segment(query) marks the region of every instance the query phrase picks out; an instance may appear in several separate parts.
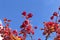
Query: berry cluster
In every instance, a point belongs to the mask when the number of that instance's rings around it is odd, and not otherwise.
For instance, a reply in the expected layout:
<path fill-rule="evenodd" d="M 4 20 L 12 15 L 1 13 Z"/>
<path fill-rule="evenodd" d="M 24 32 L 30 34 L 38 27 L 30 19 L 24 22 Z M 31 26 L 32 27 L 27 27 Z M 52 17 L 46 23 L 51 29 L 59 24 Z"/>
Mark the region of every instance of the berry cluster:
<path fill-rule="evenodd" d="M 21 13 L 23 14 L 22 15 L 25 19 L 21 25 L 20 24 L 20 29 L 21 29 L 18 33 L 17 30 L 13 30 L 10 28 L 9 28 L 11 20 L 9 20 L 6 18 L 4 18 L 4 22 L 5 26 L 4 26 L 0 24 L 0 32 L 1 36 L 3 39 L 4 40 L 26 40 L 28 34 L 31 38 L 31 40 L 33 40 L 32 36 L 34 35 L 34 29 L 37 29 L 37 26 L 36 26 L 33 28 L 30 22 L 31 22 L 30 19 L 30 17 L 31 19 L 33 15 L 32 14 L 32 13 L 27 14 L 25 11 Z M 37 40 L 42 40 L 40 38 Z"/>
<path fill-rule="evenodd" d="M 9 28 L 9 23 L 12 21 L 7 19 L 8 18 L 4 18 L 4 20 L 5 26 L 0 25 L 0 33 L 2 38 L 3 36 L 3 40 L 21 40 L 23 39 L 19 36 L 18 35 L 17 31 L 15 30 L 11 30 L 13 29 Z M 1 26 L 2 26 L 2 27 L 1 28 Z"/>
<path fill-rule="evenodd" d="M 44 28 L 41 28 L 41 30 L 44 30 L 43 35 L 46 35 L 46 39 L 45 40 L 47 40 L 51 33 L 56 32 L 57 35 L 54 39 L 54 40 L 60 40 L 60 14 L 59 15 L 60 7 L 59 7 L 59 11 L 58 12 L 54 12 L 53 15 L 50 17 L 51 21 L 48 21 L 48 22 L 43 22 L 44 23 Z M 56 20 L 54 21 L 53 19 L 56 17 Z M 52 21 L 53 20 L 53 21 Z"/>
<path fill-rule="evenodd" d="M 4 18 L 4 22 L 5 26 L 4 26 L 0 24 L 0 34 L 3 39 L 4 40 L 26 40 L 28 34 L 31 38 L 31 40 L 33 40 L 33 37 L 32 37 L 35 33 L 34 34 L 34 29 L 37 29 L 37 26 L 36 26 L 33 28 L 31 23 L 29 22 L 31 22 L 30 19 L 30 17 L 31 19 L 33 15 L 31 14 L 33 13 L 28 13 L 28 14 L 24 11 L 23 13 L 22 11 L 22 15 L 25 19 L 21 25 L 20 24 L 20 29 L 21 29 L 18 33 L 17 30 L 13 30 L 10 28 L 9 27 L 11 20 L 9 20 L 6 18 Z M 51 33 L 55 32 L 57 34 L 55 38 L 53 39 L 56 40 L 60 40 L 60 16 L 59 12 L 60 11 L 60 7 L 59 6 L 59 10 L 58 12 L 54 12 L 52 16 L 50 17 L 51 21 L 45 22 L 43 22 L 44 26 L 45 27 L 40 29 L 43 30 L 44 30 L 43 35 L 47 36 L 46 37 L 46 39 L 44 40 L 47 40 Z M 54 19 L 54 18 L 56 18 L 55 22 Z M 39 37 L 38 40 L 41 40 Z"/>
<path fill-rule="evenodd" d="M 21 26 L 20 27 L 21 29 L 20 34 L 24 35 L 23 36 L 23 40 L 25 40 L 27 35 L 28 34 L 29 34 L 32 40 L 33 40 L 32 37 L 33 34 L 34 36 L 34 29 L 33 29 L 29 19 L 30 18 L 33 16 L 32 13 L 27 14 L 25 11 L 21 14 L 25 17 L 25 19 Z"/>

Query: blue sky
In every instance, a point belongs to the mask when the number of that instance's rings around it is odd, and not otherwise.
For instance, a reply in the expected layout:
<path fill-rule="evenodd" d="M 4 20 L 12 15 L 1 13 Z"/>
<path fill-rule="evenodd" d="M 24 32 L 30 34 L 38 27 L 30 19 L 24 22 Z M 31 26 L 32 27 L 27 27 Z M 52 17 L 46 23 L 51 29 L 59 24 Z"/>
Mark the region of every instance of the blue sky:
<path fill-rule="evenodd" d="M 35 35 L 32 37 L 35 38 L 37 40 L 39 38 L 41 38 L 43 40 L 45 39 L 45 36 L 42 35 L 42 30 L 41 32 L 40 28 L 43 28 L 43 22 L 45 21 L 49 21 L 50 19 L 49 18 L 53 13 L 54 11 L 58 11 L 58 7 L 60 6 L 60 0 L 0 0 L 0 18 L 3 22 L 3 18 L 5 17 L 12 20 L 13 21 L 9 24 L 12 24 L 9 26 L 13 29 L 17 29 L 19 32 L 20 28 L 19 27 L 22 23 L 24 19 L 21 17 L 21 13 L 24 11 L 27 11 L 25 12 L 30 13 L 30 11 L 33 15 L 32 20 L 31 18 L 32 21 L 31 22 L 33 26 L 38 25 L 38 29 L 35 31 Z M 54 38 L 52 37 L 51 37 L 47 40 L 53 40 L 50 38 Z M 29 40 L 29 37 L 26 39 Z M 54 35 L 53 34 L 53 36 L 54 36 Z"/>

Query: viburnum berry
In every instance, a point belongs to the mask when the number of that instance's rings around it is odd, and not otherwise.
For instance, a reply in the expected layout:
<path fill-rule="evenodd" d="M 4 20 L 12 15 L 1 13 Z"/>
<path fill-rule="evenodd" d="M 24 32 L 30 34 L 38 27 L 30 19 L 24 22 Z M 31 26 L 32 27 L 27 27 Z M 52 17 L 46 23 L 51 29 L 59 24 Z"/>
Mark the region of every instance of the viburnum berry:
<path fill-rule="evenodd" d="M 12 33 L 16 35 L 17 35 L 17 31 L 15 30 L 14 29 Z"/>
<path fill-rule="evenodd" d="M 33 16 L 32 13 L 29 13 L 26 17 L 27 19 L 32 17 Z"/>
<path fill-rule="evenodd" d="M 11 20 L 6 20 L 9 22 L 11 22 Z"/>
<path fill-rule="evenodd" d="M 37 26 L 35 26 L 34 29 L 37 29 Z"/>
<path fill-rule="evenodd" d="M 23 24 L 19 27 L 21 28 L 25 28 L 26 26 L 26 25 L 23 21 Z"/>
<path fill-rule="evenodd" d="M 44 26 L 48 28 L 49 28 L 55 23 L 53 22 L 44 22 Z"/>
<path fill-rule="evenodd" d="M 8 25 L 10 24 L 6 24 L 6 27 L 10 26 Z"/>
<path fill-rule="evenodd" d="M 33 36 L 34 34 L 34 30 L 32 28 L 31 32 Z"/>
<path fill-rule="evenodd" d="M 22 36 L 18 36 L 18 38 L 20 38 L 22 40 L 24 38 Z"/>
<path fill-rule="evenodd" d="M 58 35 L 53 39 L 56 40 L 60 40 L 60 35 Z"/>
<path fill-rule="evenodd" d="M 26 29 L 27 33 L 30 34 L 32 29 L 32 26 L 30 25 L 28 25 Z"/>
<path fill-rule="evenodd" d="M 7 31 L 6 33 L 5 31 L 4 36 L 8 36 L 9 35 Z"/>
<path fill-rule="evenodd" d="M 50 19 L 53 20 L 54 18 L 54 16 L 51 16 Z"/>
<path fill-rule="evenodd" d="M 22 29 L 19 34 L 24 34 L 24 31 L 26 30 Z"/>
<path fill-rule="evenodd" d="M 29 24 L 29 20 L 25 20 L 24 22 L 27 26 Z"/>
<path fill-rule="evenodd" d="M 21 13 L 23 14 L 21 15 L 26 16 L 26 12 L 25 11 Z"/>
<path fill-rule="evenodd" d="M 7 18 L 4 18 L 4 21 L 7 21 Z"/>
<path fill-rule="evenodd" d="M 56 33 L 60 34 L 60 29 L 59 27 L 56 31 Z"/>
<path fill-rule="evenodd" d="M 60 19 L 57 21 L 60 22 Z"/>
<path fill-rule="evenodd" d="M 0 36 L 3 37 L 3 35 Z"/>
<path fill-rule="evenodd" d="M 58 29 L 59 25 L 58 23 L 55 23 L 54 27 L 56 31 Z"/>
<path fill-rule="evenodd" d="M 60 10 L 60 6 L 58 9 Z"/>
<path fill-rule="evenodd" d="M 55 12 L 54 11 L 53 16 L 58 16 L 58 14 L 59 13 Z"/>
<path fill-rule="evenodd" d="M 38 40 L 41 40 L 39 37 Z"/>
<path fill-rule="evenodd" d="M 4 18 L 4 23 L 8 22 L 7 21 L 7 18 Z"/>

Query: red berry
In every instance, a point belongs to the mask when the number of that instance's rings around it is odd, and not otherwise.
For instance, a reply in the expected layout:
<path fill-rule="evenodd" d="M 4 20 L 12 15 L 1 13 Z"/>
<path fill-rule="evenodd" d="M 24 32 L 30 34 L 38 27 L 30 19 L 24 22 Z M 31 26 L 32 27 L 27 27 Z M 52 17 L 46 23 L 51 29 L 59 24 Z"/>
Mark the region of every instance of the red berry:
<path fill-rule="evenodd" d="M 27 26 L 29 24 L 29 20 L 25 20 L 24 22 Z"/>
<path fill-rule="evenodd" d="M 9 22 L 11 22 L 11 20 L 6 20 Z"/>
<path fill-rule="evenodd" d="M 55 12 L 54 11 L 53 16 L 58 16 L 58 14 L 59 13 Z"/>
<path fill-rule="evenodd" d="M 27 28 L 27 30 L 31 31 L 32 27 L 32 25 L 28 25 Z"/>
<path fill-rule="evenodd" d="M 26 26 L 26 25 L 23 21 L 23 24 L 19 27 L 21 28 L 25 28 Z"/>
<path fill-rule="evenodd" d="M 60 6 L 59 9 L 60 11 Z"/>
<path fill-rule="evenodd" d="M 26 17 L 27 19 L 32 17 L 33 16 L 32 13 L 29 13 Z"/>
<path fill-rule="evenodd" d="M 53 20 L 54 18 L 54 16 L 51 16 L 50 19 Z"/>
<path fill-rule="evenodd" d="M 13 30 L 13 34 L 16 34 L 17 36 L 17 31 L 15 30 Z"/>
<path fill-rule="evenodd" d="M 21 14 L 24 16 L 26 16 L 26 12 L 25 11 Z"/>
<path fill-rule="evenodd" d="M 54 27 L 56 31 L 58 29 L 59 25 L 60 24 L 55 23 Z"/>
<path fill-rule="evenodd" d="M 32 35 L 34 35 L 34 30 L 31 30 Z"/>
<path fill-rule="evenodd" d="M 60 29 L 59 27 L 56 31 L 59 35 L 60 33 Z"/>
<path fill-rule="evenodd" d="M 4 23 L 8 22 L 7 21 L 7 18 L 4 18 Z"/>
<path fill-rule="evenodd" d="M 10 25 L 8 24 L 6 24 L 6 27 Z"/>
<path fill-rule="evenodd" d="M 37 26 L 35 26 L 34 29 L 37 29 Z"/>
<path fill-rule="evenodd" d="M 57 21 L 60 22 L 60 19 Z"/>
<path fill-rule="evenodd" d="M 42 40 L 40 38 L 37 40 Z"/>
<path fill-rule="evenodd" d="M 7 18 L 4 18 L 4 21 L 7 21 Z"/>
<path fill-rule="evenodd" d="M 0 36 L 3 37 L 3 35 Z"/>
<path fill-rule="evenodd" d="M 60 35 L 58 35 L 53 39 L 56 40 L 60 40 Z"/>

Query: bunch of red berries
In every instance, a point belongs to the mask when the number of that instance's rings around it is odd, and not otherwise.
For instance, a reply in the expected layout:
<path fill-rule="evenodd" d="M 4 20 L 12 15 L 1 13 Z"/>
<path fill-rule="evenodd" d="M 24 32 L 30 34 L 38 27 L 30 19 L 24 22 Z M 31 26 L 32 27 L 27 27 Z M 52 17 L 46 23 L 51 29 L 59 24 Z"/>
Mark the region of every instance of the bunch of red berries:
<path fill-rule="evenodd" d="M 44 30 L 43 34 L 44 35 L 46 35 L 46 39 L 44 40 L 47 40 L 51 33 L 56 32 L 57 35 L 58 36 L 53 39 L 56 40 L 60 40 L 60 23 L 59 25 L 60 21 L 60 16 L 59 12 L 54 12 L 52 16 L 50 17 L 51 21 L 48 22 L 43 22 L 44 24 L 44 29 L 43 28 L 40 30 Z M 56 17 L 56 20 L 54 21 L 52 21 L 55 17 Z M 60 12 L 60 8 L 59 6 L 59 10 Z"/>
<path fill-rule="evenodd" d="M 26 14 L 25 10 L 22 14 L 25 18 L 25 19 L 21 26 L 20 27 L 21 29 L 20 34 L 23 34 L 23 40 L 27 40 L 26 39 L 28 33 L 31 37 L 32 40 L 32 35 L 34 35 L 34 29 L 33 29 L 31 24 L 30 23 L 29 17 L 30 18 L 33 16 L 32 13 Z"/>
<path fill-rule="evenodd" d="M 4 40 L 22 40 L 22 37 L 18 36 L 18 32 L 15 30 L 11 30 L 13 29 L 9 28 L 9 23 L 12 21 L 7 19 L 8 18 L 4 18 L 4 20 L 5 26 L 3 26 L 0 28 L 0 32 L 1 36 L 3 39 Z M 1 26 L 1 25 L 0 24 L 0 26 Z"/>

